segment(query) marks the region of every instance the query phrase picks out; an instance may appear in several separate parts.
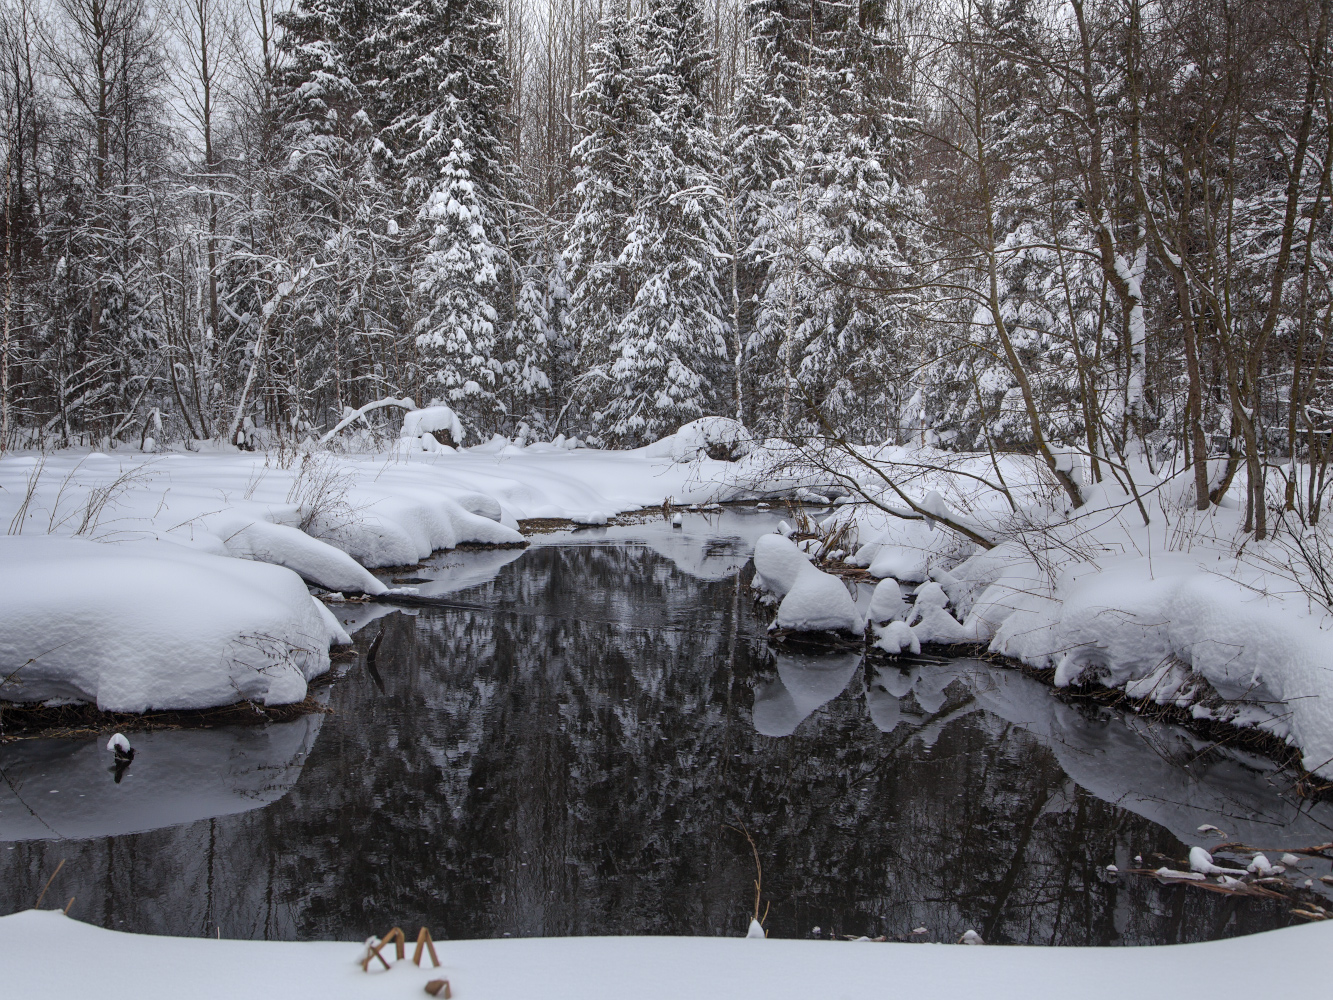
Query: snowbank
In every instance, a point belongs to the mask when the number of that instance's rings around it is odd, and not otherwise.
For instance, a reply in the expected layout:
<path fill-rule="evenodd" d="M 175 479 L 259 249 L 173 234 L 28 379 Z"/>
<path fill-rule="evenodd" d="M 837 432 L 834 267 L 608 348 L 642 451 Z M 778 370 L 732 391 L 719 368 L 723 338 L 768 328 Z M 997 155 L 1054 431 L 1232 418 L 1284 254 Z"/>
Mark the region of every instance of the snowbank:
<path fill-rule="evenodd" d="M 706 458 L 724 462 L 734 462 L 747 455 L 756 447 L 753 436 L 740 422 L 730 418 L 713 416 L 701 418 L 682 425 L 677 432 L 647 446 L 642 451 L 651 458 L 665 457 L 677 462 L 691 462 Z"/>
<path fill-rule="evenodd" d="M 859 633 L 864 629 L 864 621 L 854 601 L 841 580 L 816 568 L 794 543 L 779 533 L 760 536 L 755 543 L 754 560 L 757 574 L 755 586 L 772 591 L 782 599 L 775 622 L 778 626 L 803 632 L 822 631 L 839 631 Z"/>
<path fill-rule="evenodd" d="M 327 1000 L 420 996 L 427 981 L 447 977 L 454 996 L 471 1000 L 590 1000 L 699 998 L 703 1000 L 765 1000 L 777 996 L 879 996 L 891 981 L 894 994 L 927 1000 L 979 996 L 995 1000 L 1119 1000 L 1128 994 L 1152 997 L 1201 996 L 1247 1000 L 1273 992 L 1273 955 L 1319 955 L 1333 940 L 1333 926 L 1316 924 L 1210 943 L 1134 948 L 969 947 L 731 938 L 543 938 L 438 942 L 441 969 L 411 965 L 411 951 L 390 969 L 364 973 L 359 965 L 365 946 L 348 942 L 260 942 L 135 935 L 100 929 L 50 911 L 27 911 L 0 918 L 0 949 L 11 955 L 32 954 L 34 942 L 41 942 L 42 954 L 9 964 L 5 984 L 14 996 L 34 1000 L 95 994 L 102 1000 L 209 1000 L 235 997 L 238 981 L 259 983 L 278 996 Z M 1281 974 L 1284 992 L 1318 995 L 1325 977 L 1319 961 L 1287 962 Z M 410 940 L 416 925 L 404 925 Z"/>
<path fill-rule="evenodd" d="M 688 464 L 639 452 L 605 453 L 552 444 L 523 446 L 501 439 L 476 448 L 365 455 L 212 452 L 112 456 L 104 453 L 8 456 L 0 460 L 0 524 L 9 526 L 0 598 L 0 677 L 22 668 L 0 691 L 0 699 L 34 701 L 62 698 L 93 702 L 107 710 L 208 707 L 248 698 L 273 704 L 304 698 L 306 679 L 328 668 L 327 642 L 344 636 L 305 592 L 299 579 L 335 592 L 381 594 L 386 588 L 367 568 L 415 564 L 436 551 L 466 544 L 517 546 L 525 543 L 517 528 L 519 518 L 550 517 L 604 523 L 618 512 L 672 499 L 679 504 L 707 502 L 719 495 L 722 463 L 705 457 Z M 461 442 L 463 429 L 448 406 L 409 411 L 405 432 L 434 442 L 438 430 Z"/>
<path fill-rule="evenodd" d="M 457 414 L 447 405 L 433 405 L 405 412 L 400 437 L 406 439 L 418 439 L 427 434 L 443 433 L 449 436 L 453 447 L 458 447 L 463 444 L 466 432 Z"/>
<path fill-rule="evenodd" d="M 308 680 L 329 670 L 329 644 L 350 641 L 331 614 L 310 596 L 298 576 L 285 568 L 204 553 L 166 543 L 138 542 L 107 546 L 78 538 L 1 536 L 0 553 L 0 698 L 17 702 L 42 702 L 55 699 L 95 703 L 101 710 L 125 712 L 210 707 L 248 700 L 271 705 L 297 702 L 305 698 Z"/>
<path fill-rule="evenodd" d="M 1054 668 L 1057 685 L 1095 683 L 1123 689 L 1131 696 L 1190 711 L 1196 717 L 1261 728 L 1301 748 L 1306 768 L 1333 777 L 1333 658 L 1326 652 L 1333 622 L 1310 580 L 1318 571 L 1302 565 L 1301 551 L 1330 551 L 1329 540 L 1293 540 L 1290 524 L 1262 542 L 1243 530 L 1241 511 L 1229 498 L 1203 514 L 1194 510 L 1189 476 L 1135 464 L 1136 495 L 1108 480 L 1088 485 L 1089 470 L 1072 465 L 1069 471 L 1082 486 L 1083 502 L 1075 508 L 1034 459 L 1017 456 L 964 456 L 920 448 L 877 448 L 863 454 L 916 501 L 915 512 L 859 462 L 846 462 L 844 475 L 879 503 L 841 506 L 820 527 L 844 539 L 852 552 L 846 561 L 877 576 L 917 585 L 912 612 L 874 630 L 880 647 L 892 653 L 923 643 L 977 643 L 1033 666 Z M 939 522 L 950 518 L 996 543 L 988 550 Z"/>

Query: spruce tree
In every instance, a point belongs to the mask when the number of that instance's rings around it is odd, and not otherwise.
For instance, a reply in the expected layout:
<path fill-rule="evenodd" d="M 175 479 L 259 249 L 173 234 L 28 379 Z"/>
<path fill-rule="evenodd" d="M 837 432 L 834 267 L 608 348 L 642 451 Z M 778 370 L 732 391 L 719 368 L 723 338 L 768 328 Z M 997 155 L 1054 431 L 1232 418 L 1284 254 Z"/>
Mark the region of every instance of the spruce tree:
<path fill-rule="evenodd" d="M 506 251 L 500 240 L 503 203 L 513 194 L 514 179 L 507 139 L 512 127 L 507 117 L 508 87 L 498 9 L 493 0 L 416 0 L 395 13 L 388 27 L 381 74 L 386 120 L 378 151 L 398 189 L 404 213 L 415 219 L 408 243 L 419 317 L 414 328 L 421 358 L 420 393 L 428 398 L 435 388 L 482 433 L 493 428 L 501 414 L 504 367 L 498 356 L 501 317 L 496 303 L 508 301 Z"/>
<path fill-rule="evenodd" d="M 578 394 L 594 408 L 603 397 L 613 338 L 633 300 L 632 273 L 624 254 L 628 240 L 628 220 L 637 201 L 639 180 L 635 155 L 642 111 L 636 73 L 634 39 L 622 4 L 603 20 L 591 55 L 590 80 L 577 99 L 584 134 L 573 149 L 576 211 L 568 230 L 563 256 L 569 272 L 569 327 L 578 338 L 577 353 L 585 378 Z"/>
<path fill-rule="evenodd" d="M 639 444 L 660 437 L 687 421 L 716 410 L 727 382 L 720 370 L 726 355 L 726 307 L 720 284 L 728 240 L 725 197 L 720 182 L 724 166 L 704 96 L 715 58 L 704 42 L 705 29 L 697 0 L 656 0 L 639 22 L 644 108 L 633 153 L 641 186 L 622 255 L 633 276 L 634 298 L 616 330 L 609 370 L 609 397 L 597 421 L 608 441 L 619 445 Z"/>

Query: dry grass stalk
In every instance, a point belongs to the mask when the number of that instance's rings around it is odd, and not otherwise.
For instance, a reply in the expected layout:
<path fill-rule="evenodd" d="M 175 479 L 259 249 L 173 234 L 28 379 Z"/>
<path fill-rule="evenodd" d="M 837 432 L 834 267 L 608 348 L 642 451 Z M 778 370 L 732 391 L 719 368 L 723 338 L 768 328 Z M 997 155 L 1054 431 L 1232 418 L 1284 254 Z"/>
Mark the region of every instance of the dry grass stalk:
<path fill-rule="evenodd" d="M 424 947 L 428 950 L 434 966 L 439 968 L 440 964 L 429 930 L 424 926 L 419 930 L 413 960 L 415 965 L 420 966 Z"/>
<path fill-rule="evenodd" d="M 65 864 L 65 859 L 62 859 L 53 873 L 45 885 L 34 906 L 34 909 L 38 909 L 51 885 L 58 874 Z"/>

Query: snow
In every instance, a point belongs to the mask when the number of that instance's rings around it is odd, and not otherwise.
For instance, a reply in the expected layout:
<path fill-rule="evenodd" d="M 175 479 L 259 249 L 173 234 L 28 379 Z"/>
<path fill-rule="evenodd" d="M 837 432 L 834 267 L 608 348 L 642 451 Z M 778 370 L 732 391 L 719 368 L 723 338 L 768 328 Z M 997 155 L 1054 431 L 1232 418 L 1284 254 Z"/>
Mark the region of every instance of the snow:
<path fill-rule="evenodd" d="M 1189 862 L 1191 871 L 1207 875 L 1243 875 L 1247 872 L 1242 869 L 1227 868 L 1216 865 L 1210 852 L 1200 846 L 1192 846 L 1189 853 Z"/>
<path fill-rule="evenodd" d="M 465 430 L 461 421 L 453 409 L 445 405 L 432 405 L 404 413 L 400 439 L 419 439 L 423 436 L 441 431 L 447 432 L 451 436 L 455 446 L 461 446 L 465 439 Z"/>
<path fill-rule="evenodd" d="M 1333 942 L 1333 928 L 1319 923 L 1210 943 L 1134 948 L 1060 948 L 935 945 L 728 938 L 547 938 L 436 942 L 442 967 L 411 965 L 411 950 L 388 971 L 361 972 L 362 942 L 261 942 L 134 935 L 92 927 L 52 911 L 29 911 L 0 918 L 0 948 L 9 955 L 27 954 L 38 941 L 46 958 L 10 963 L 5 985 L 12 996 L 41 1000 L 96 994 L 102 1000 L 164 1000 L 186 996 L 200 1000 L 234 998 L 239 982 L 260 983 L 274 995 L 328 999 L 419 996 L 430 979 L 448 978 L 454 996 L 471 1000 L 607 1000 L 630 996 L 647 1000 L 675 1000 L 681 996 L 743 1000 L 790 995 L 820 997 L 880 995 L 891 981 L 894 993 L 926 1000 L 975 996 L 996 1000 L 1121 1000 L 1125 995 L 1248 998 L 1272 993 L 1274 955 L 1318 955 Z M 1288 962 L 1281 973 L 1284 992 L 1317 994 L 1324 981 L 1320 962 Z M 403 926 L 411 942 L 416 926 Z"/>
<path fill-rule="evenodd" d="M 25 702 L 70 699 L 93 703 L 105 711 L 129 712 L 218 706 L 246 699 L 272 706 L 304 699 L 308 680 L 329 670 L 328 645 L 351 640 L 294 573 L 284 568 L 206 553 L 163 542 L 130 542 L 114 545 L 50 536 L 2 536 L 0 550 L 0 660 L 4 673 L 0 698 Z"/>
<path fill-rule="evenodd" d="M 131 746 L 127 738 L 122 733 L 116 733 L 107 741 L 106 750 L 120 754 L 127 754 L 131 750 Z"/>
<path fill-rule="evenodd" d="M 706 503 L 735 494 L 723 471 L 734 464 L 697 455 L 688 463 L 639 451 L 610 453 L 539 442 L 523 446 L 500 437 L 477 448 L 373 454 L 200 452 L 14 455 L 0 459 L 0 524 L 8 525 L 0 602 L 0 676 L 20 671 L 0 692 L 5 699 L 40 701 L 56 698 L 91 701 L 108 710 L 209 707 L 247 698 L 272 705 L 304 698 L 308 679 L 328 669 L 327 644 L 347 638 L 326 611 L 308 596 L 300 580 L 340 594 L 382 594 L 386 588 L 368 569 L 415 564 L 433 552 L 466 544 L 517 546 L 525 543 L 517 528 L 519 518 L 550 517 L 603 526 L 619 512 L 663 503 Z M 461 441 L 457 415 L 446 406 L 408 411 L 404 421 L 408 434 L 445 429 Z M 682 543 L 652 542 L 683 559 L 714 562 L 713 573 L 735 572 L 736 557 L 705 554 L 682 524 Z M 704 443 L 726 433 L 726 425 L 702 423 L 685 434 Z"/>
<path fill-rule="evenodd" d="M 377 595 L 385 592 L 387 587 L 345 552 L 309 535 L 295 527 L 258 520 L 230 522 L 238 525 L 231 531 L 231 524 L 220 518 L 213 522 L 222 535 L 223 544 L 231 556 L 288 567 L 307 581 L 333 591 Z"/>
<path fill-rule="evenodd" d="M 775 533 L 763 536 L 756 541 L 754 557 L 760 585 L 782 597 L 776 619 L 777 626 L 800 631 L 841 631 L 859 633 L 864 629 L 864 620 L 842 581 L 816 568 L 798 546 L 783 535 Z"/>
<path fill-rule="evenodd" d="M 891 655 L 899 655 L 905 651 L 914 654 L 921 654 L 921 640 L 913 628 L 900 621 L 890 621 L 886 626 L 875 626 L 875 647 Z"/>
<path fill-rule="evenodd" d="M 870 621 L 880 623 L 891 621 L 904 621 L 911 610 L 911 605 L 904 599 L 901 588 L 896 579 L 891 578 L 881 579 L 876 586 L 871 599 L 868 616 Z"/>
<path fill-rule="evenodd" d="M 733 461 L 748 455 L 755 447 L 754 437 L 742 424 L 731 418 L 713 416 L 697 419 L 682 425 L 679 430 L 645 447 L 642 451 L 651 457 L 667 457 L 676 462 L 693 462 L 709 457 L 724 461 Z"/>
<path fill-rule="evenodd" d="M 923 519 L 849 460 L 841 477 L 858 482 L 878 503 L 841 506 L 820 526 L 827 533 L 846 530 L 854 551 L 847 561 L 878 577 L 922 583 L 907 621 L 920 643 L 974 643 L 1035 667 L 1053 669 L 1057 685 L 1098 684 L 1190 712 L 1196 717 L 1265 730 L 1301 749 L 1307 769 L 1333 777 L 1333 676 L 1325 650 L 1333 620 L 1300 553 L 1329 543 L 1294 537 L 1289 524 L 1261 543 L 1243 529 L 1240 505 L 1228 499 L 1203 514 L 1193 509 L 1192 478 L 1177 468 L 1151 469 L 1134 459 L 1138 499 L 1112 481 L 1092 483 L 1084 460 L 1066 450 L 1059 459 L 1073 478 L 1084 483 L 1082 504 L 1075 509 L 1036 460 L 1019 456 L 959 455 L 924 447 L 864 448 L 861 458 L 878 466 L 933 516 Z M 937 522 L 946 514 L 996 544 L 986 549 Z M 884 648 L 905 647 L 905 637 L 896 629 Z M 1011 497 L 983 483 L 1003 478 Z M 883 508 L 902 511 L 909 519 L 895 517 Z"/>

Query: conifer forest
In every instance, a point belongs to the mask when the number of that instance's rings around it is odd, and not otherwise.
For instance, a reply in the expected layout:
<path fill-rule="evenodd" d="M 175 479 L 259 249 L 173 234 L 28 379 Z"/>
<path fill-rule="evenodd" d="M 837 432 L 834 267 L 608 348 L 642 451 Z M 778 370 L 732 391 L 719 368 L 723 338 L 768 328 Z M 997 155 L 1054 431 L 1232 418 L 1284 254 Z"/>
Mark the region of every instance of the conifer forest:
<path fill-rule="evenodd" d="M 1333 152 L 1328 0 L 294 0 L 2 0 L 0 42 L 5 167 L 1 448 L 219 441 L 250 446 L 321 435 L 350 409 L 389 396 L 448 403 L 476 433 L 542 440 L 564 432 L 605 448 L 641 446 L 704 414 L 736 417 L 761 436 L 816 436 L 1038 455 L 1059 477 L 1066 449 L 1090 456 L 1096 480 L 1134 456 L 1184 455 L 1201 509 L 1243 480 L 1249 525 L 1263 537 L 1272 468 L 1297 459 L 1314 471 L 1286 488 L 1286 508 L 1319 512 L 1333 443 L 1328 350 L 1333 315 L 1333 249 L 1327 212 Z"/>

